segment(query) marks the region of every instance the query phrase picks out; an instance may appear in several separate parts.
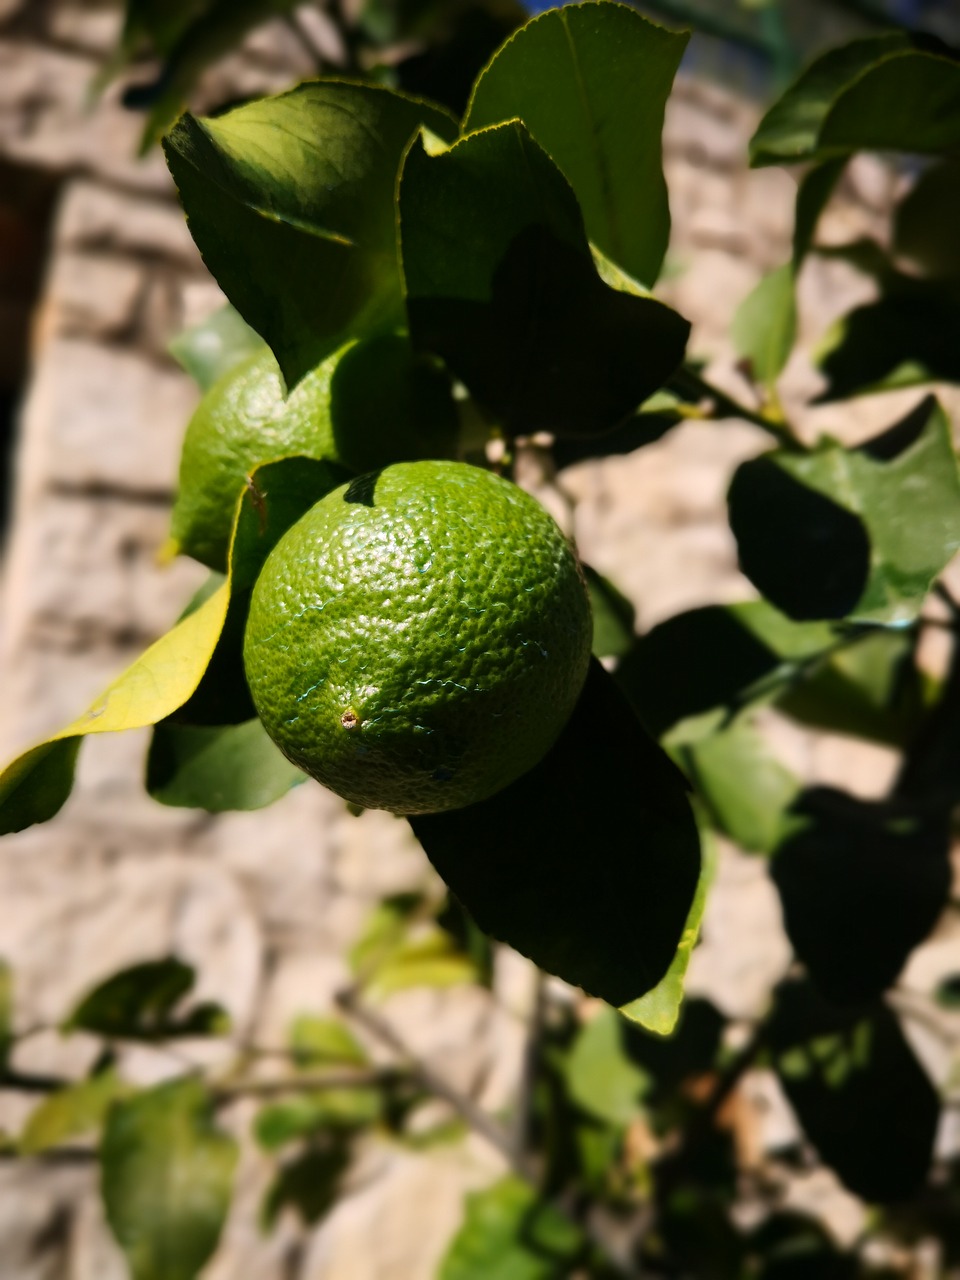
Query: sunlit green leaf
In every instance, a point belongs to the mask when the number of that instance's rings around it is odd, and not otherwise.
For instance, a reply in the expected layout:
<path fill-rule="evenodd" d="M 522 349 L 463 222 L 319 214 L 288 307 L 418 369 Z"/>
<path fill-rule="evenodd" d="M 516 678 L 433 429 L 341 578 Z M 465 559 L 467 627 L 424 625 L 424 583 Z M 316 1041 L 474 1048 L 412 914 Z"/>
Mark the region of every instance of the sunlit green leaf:
<path fill-rule="evenodd" d="M 20 1136 L 18 1147 L 22 1155 L 34 1155 L 61 1144 L 69 1139 L 85 1135 L 99 1128 L 111 1103 L 130 1092 L 130 1087 L 123 1082 L 111 1066 L 88 1079 L 50 1094 L 31 1113 Z"/>
<path fill-rule="evenodd" d="M 438 1280 L 490 1280 L 494 1275 L 500 1280 L 556 1280 L 575 1272 L 576 1264 L 586 1261 L 590 1249 L 580 1228 L 539 1197 L 536 1191 L 516 1177 L 509 1176 L 485 1190 L 468 1194 L 464 1222 L 448 1249 L 438 1272 Z"/>
<path fill-rule="evenodd" d="M 660 1036 L 669 1036 L 675 1032 L 680 1015 L 684 993 L 684 984 L 693 950 L 698 940 L 709 891 L 716 869 L 717 852 L 714 841 L 702 826 L 702 864 L 696 892 L 678 949 L 669 969 L 659 984 L 644 996 L 621 1007 L 620 1012 L 631 1021 Z"/>
<path fill-rule="evenodd" d="M 368 1062 L 367 1054 L 348 1027 L 341 1021 L 335 1018 L 323 1018 L 307 1014 L 300 1014 L 294 1020 L 289 1030 L 288 1043 L 298 1067 L 306 1068 L 334 1064 L 362 1066 Z"/>
<path fill-rule="evenodd" d="M 664 106 L 689 35 L 660 28 L 624 4 L 590 3 L 553 9 L 531 21 L 500 49 L 478 80 L 463 125 L 468 131 L 519 118 L 562 170 L 580 201 L 589 239 L 627 271 L 650 285 L 656 279 L 667 243 L 670 221 L 661 163 L 661 140 Z"/>
<path fill-rule="evenodd" d="M 565 1077 L 572 1101 L 590 1114 L 612 1125 L 625 1126 L 639 1114 L 641 1099 L 649 1084 L 645 1074 L 630 1061 L 624 1049 L 620 1015 L 611 1007 L 602 1007 L 581 1029 L 565 1062 Z"/>
<path fill-rule="evenodd" d="M 273 1151 L 294 1140 L 311 1137 L 325 1130 L 352 1130 L 373 1124 L 381 1115 L 383 1108 L 383 1094 L 374 1086 L 356 1086 L 314 1090 L 293 1099 L 268 1105 L 261 1109 L 256 1118 L 255 1131 L 258 1142 L 265 1150 Z"/>
<path fill-rule="evenodd" d="M 800 790 L 801 783 L 774 755 L 761 733 L 745 720 L 738 721 L 679 750 L 679 759 L 716 828 L 747 852 L 771 853 L 780 840 L 784 816 Z"/>
<path fill-rule="evenodd" d="M 757 285 L 739 306 L 731 325 L 731 339 L 740 357 L 748 363 L 752 379 L 771 388 L 783 369 L 792 350 L 796 334 L 796 307 L 794 293 L 794 271 L 790 263 L 763 276 Z"/>
<path fill-rule="evenodd" d="M 473 960 L 459 949 L 451 936 L 439 927 L 431 927 L 401 941 L 372 972 L 366 982 L 365 991 L 370 999 L 381 999 L 395 992 L 417 986 L 442 987 L 477 982 L 480 976 Z"/>
<path fill-rule="evenodd" d="M 307 82 L 283 94 L 253 102 L 215 118 L 183 117 L 163 144 L 194 237 L 209 269 L 239 313 L 271 346 L 290 387 L 349 338 L 389 330 L 404 321 L 396 247 L 394 192 L 398 167 L 406 144 L 422 123 L 443 136 L 452 136 L 453 123 L 443 110 L 376 85 L 329 80 Z"/>
<path fill-rule="evenodd" d="M 194 1280 L 215 1250 L 230 1201 L 238 1153 L 235 1141 L 215 1126 L 210 1096 L 202 1083 L 193 1077 L 175 1080 L 114 1103 L 107 1116 L 101 1148 L 102 1191 L 108 1222 L 127 1259 L 132 1280 Z"/>

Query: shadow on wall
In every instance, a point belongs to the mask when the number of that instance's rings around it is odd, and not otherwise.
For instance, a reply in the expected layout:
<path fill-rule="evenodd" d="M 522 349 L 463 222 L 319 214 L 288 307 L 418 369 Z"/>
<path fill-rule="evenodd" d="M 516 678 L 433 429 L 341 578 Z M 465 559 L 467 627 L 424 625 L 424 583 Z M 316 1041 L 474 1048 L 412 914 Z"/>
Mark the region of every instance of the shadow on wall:
<path fill-rule="evenodd" d="M 0 549 L 3 544 L 9 513 L 13 479 L 11 470 L 15 441 L 17 412 L 29 371 L 31 352 L 31 335 L 37 316 L 37 307 L 43 276 L 51 223 L 59 184 L 55 177 L 35 170 L 0 161 Z"/>

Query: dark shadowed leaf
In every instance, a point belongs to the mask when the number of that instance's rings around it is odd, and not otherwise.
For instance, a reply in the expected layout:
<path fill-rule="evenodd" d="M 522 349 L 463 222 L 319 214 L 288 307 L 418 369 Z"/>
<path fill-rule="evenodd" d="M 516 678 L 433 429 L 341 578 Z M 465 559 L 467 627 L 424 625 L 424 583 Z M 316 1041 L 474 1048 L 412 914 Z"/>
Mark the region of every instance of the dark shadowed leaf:
<path fill-rule="evenodd" d="M 778 451 L 740 465 L 729 493 L 730 519 L 744 572 L 773 604 L 796 619 L 848 617 L 852 620 L 903 624 L 915 618 L 932 583 L 960 546 L 960 481 L 948 421 L 936 401 L 929 397 L 901 422 L 858 449 L 848 450 L 829 440 L 808 454 Z"/>
<path fill-rule="evenodd" d="M 767 1039 L 780 1081 L 810 1142 L 847 1187 L 868 1201 L 887 1203 L 905 1199 L 918 1189 L 929 1169 L 940 1108 L 937 1093 L 917 1060 L 892 1012 L 880 1002 L 842 1010 L 827 1004 L 808 982 L 790 979 L 777 989 L 775 1007 L 767 1025 Z"/>
<path fill-rule="evenodd" d="M 115 1100 L 130 1092 L 130 1087 L 121 1080 L 111 1065 L 88 1079 L 60 1090 L 48 1096 L 33 1110 L 20 1136 L 18 1148 L 22 1155 L 33 1155 L 63 1143 L 69 1139 L 88 1134 L 98 1129 L 102 1123 L 109 1107 Z"/>
<path fill-rule="evenodd" d="M 536 1191 L 516 1177 L 508 1176 L 487 1189 L 468 1195 L 464 1222 L 451 1244 L 440 1266 L 437 1280 L 488 1280 L 495 1275 L 500 1280 L 556 1280 L 575 1273 L 578 1263 L 585 1263 L 590 1251 L 588 1243 L 580 1228 L 539 1197 Z"/>
<path fill-rule="evenodd" d="M 629 650 L 634 640 L 635 611 L 632 605 L 612 583 L 589 566 L 583 565 L 590 596 L 593 619 L 593 652 L 596 657 L 621 657 Z"/>
<path fill-rule="evenodd" d="M 266 1195 L 261 1210 L 261 1223 L 266 1230 L 272 1228 L 283 1210 L 289 1208 L 295 1210 L 304 1224 L 315 1225 L 332 1207 L 340 1194 L 340 1180 L 348 1168 L 350 1157 L 349 1135 L 336 1133 L 329 1136 L 325 1143 L 308 1148 L 304 1153 L 282 1164 L 275 1180 Z"/>
<path fill-rule="evenodd" d="M 960 164 L 953 158 L 927 168 L 897 207 L 894 218 L 893 245 L 895 252 L 910 259 L 931 276 L 955 280 L 960 276 L 960 246 L 956 232 L 960 217 Z"/>
<path fill-rule="evenodd" d="M 895 981 L 912 950 L 929 935 L 946 905 L 950 894 L 949 827 L 945 810 L 924 811 L 906 802 L 868 802 L 824 787 L 806 792 L 794 803 L 792 815 L 801 825 L 779 847 L 771 870 L 782 901 L 786 930 L 795 949 L 822 994 L 836 1004 L 858 1003 L 879 995 Z"/>
<path fill-rule="evenodd" d="M 169 1082 L 114 1104 L 108 1114 L 101 1147 L 102 1191 L 108 1222 L 126 1257 L 132 1280 L 194 1280 L 216 1247 L 230 1201 L 238 1152 L 234 1140 L 215 1127 L 210 1097 L 202 1083 L 193 1077 Z"/>
<path fill-rule="evenodd" d="M 72 791 L 80 742 L 80 737 L 69 737 L 43 743 L 17 758 L 0 775 L 0 835 L 20 831 L 36 823 L 47 821 L 60 810 Z"/>
<path fill-rule="evenodd" d="M 771 389 L 783 369 L 792 350 L 796 334 L 796 307 L 794 293 L 794 270 L 792 264 L 787 264 L 765 275 L 741 303 L 734 316 L 731 328 L 731 339 L 738 354 L 748 365 L 752 379 Z"/>
<path fill-rule="evenodd" d="M 565 174 L 580 202 L 589 239 L 630 274 L 650 285 L 656 280 L 667 244 L 670 222 L 661 162 L 661 136 L 665 103 L 690 33 L 667 31 L 625 5 L 590 3 L 551 10 L 530 22 L 502 47 L 477 82 L 463 126 L 468 131 L 519 118 Z"/>
<path fill-rule="evenodd" d="M 669 308 L 647 296 L 611 287 L 602 280 L 589 248 L 575 196 L 560 171 L 518 121 L 471 134 L 446 151 L 431 157 L 419 142 L 411 147 L 399 187 L 402 257 L 411 333 L 416 344 L 439 355 L 510 435 L 548 430 L 556 434 L 587 435 L 612 429 L 627 418 L 672 374 L 682 359 L 689 325 Z"/>
<path fill-rule="evenodd" d="M 158 961 L 145 962 L 120 971 L 100 984 L 84 997 L 64 1023 L 65 1031 L 83 1030 L 111 1038 L 153 1040 L 182 1036 L 223 1034 L 229 1027 L 228 1017 L 218 1005 L 202 1004 L 177 1014 L 179 1006 L 194 984 L 195 974 L 193 968 L 173 958 Z"/>
<path fill-rule="evenodd" d="M 166 805 L 202 809 L 212 813 L 234 810 L 254 810 L 271 804 L 305 779 L 305 775 L 286 760 L 268 736 L 258 718 L 239 723 L 220 726 L 193 725 L 164 722 L 155 728 L 148 757 L 146 787 L 152 797 Z"/>
<path fill-rule="evenodd" d="M 706 606 L 674 616 L 639 638 L 616 670 L 616 680 L 636 709 L 647 729 L 658 738 L 682 721 L 721 709 L 732 711 L 766 695 L 839 642 L 836 630 L 827 623 L 795 623 L 764 601 L 722 606 Z"/>
<path fill-rule="evenodd" d="M 396 250 L 394 189 L 401 156 L 408 141 L 422 123 L 443 136 L 452 135 L 452 120 L 442 110 L 372 84 L 312 81 L 276 97 L 260 100 L 211 120 L 184 116 L 163 144 L 194 237 L 206 263 L 237 311 L 271 346 L 290 387 L 349 338 L 388 329 L 402 321 L 402 298 Z"/>
<path fill-rule="evenodd" d="M 437 870 L 483 930 L 515 947 L 542 967 L 618 1006 L 628 1003 L 657 985 L 669 969 L 682 937 L 699 876 L 699 842 L 682 775 L 642 729 L 608 675 L 594 660 L 578 705 L 556 744 L 535 768 L 489 800 L 459 810 L 410 818 L 411 826 Z"/>
<path fill-rule="evenodd" d="M 839 180 L 846 165 L 846 156 L 838 159 L 825 161 L 810 168 L 799 182 L 796 196 L 792 262 L 794 269 L 798 269 L 813 245 L 817 223 Z"/>
<path fill-rule="evenodd" d="M 882 280 L 882 293 L 877 301 L 857 307 L 836 322 L 820 344 L 816 360 L 828 384 L 817 400 L 823 403 L 871 392 L 880 392 L 924 384 L 933 381 L 960 382 L 960 354 L 954 336 L 960 324 L 960 304 L 955 293 L 938 281 L 926 281 L 898 273 L 886 273 Z"/>
<path fill-rule="evenodd" d="M 799 621 L 847 617 L 854 609 L 866 588 L 870 567 L 870 540 L 862 518 L 826 494 L 840 448 L 829 448 L 812 456 L 776 453 L 741 464 L 732 481 L 728 496 L 730 525 L 737 541 L 740 568 L 772 605 Z M 819 486 L 806 482 L 820 473 L 826 482 Z"/>
<path fill-rule="evenodd" d="M 217 381 L 245 359 L 262 349 L 264 340 L 247 324 L 233 307 L 226 303 L 204 320 L 179 334 L 169 345 L 170 352 L 185 371 L 193 377 L 202 391 L 206 391 Z"/>
<path fill-rule="evenodd" d="M 788 163 L 804 159 L 827 159 L 858 150 L 894 150 L 935 153 L 954 149 L 960 140 L 960 69 L 952 52 L 932 38 L 901 32 L 860 39 L 821 55 L 796 80 L 765 115 L 751 141 L 750 156 L 752 165 Z"/>

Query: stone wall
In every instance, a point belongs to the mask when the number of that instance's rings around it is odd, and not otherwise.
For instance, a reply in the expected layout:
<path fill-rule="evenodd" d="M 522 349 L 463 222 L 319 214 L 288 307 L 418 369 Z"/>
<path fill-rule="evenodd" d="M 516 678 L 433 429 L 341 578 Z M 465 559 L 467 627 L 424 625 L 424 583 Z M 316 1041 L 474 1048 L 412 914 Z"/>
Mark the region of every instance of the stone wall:
<path fill-rule="evenodd" d="M 168 339 L 222 301 L 193 248 L 160 156 L 135 159 L 140 122 L 121 108 L 115 91 L 88 108 L 87 87 L 118 33 L 117 10 L 64 0 L 0 0 L 0 161 L 42 178 L 52 196 L 47 266 L 32 320 L 31 370 L 19 418 L 14 509 L 0 580 L 0 757 L 6 757 L 72 716 L 174 618 L 204 573 L 188 562 L 159 568 L 155 556 L 166 535 L 180 439 L 198 393 L 167 355 Z M 82 753 L 77 792 L 54 822 L 0 843 L 0 949 L 15 971 L 18 1026 L 53 1025 L 86 988 L 122 965 L 174 953 L 197 966 L 200 996 L 224 1003 L 234 1020 L 234 1044 L 279 1045 L 294 1014 L 325 1009 L 347 977 L 343 953 L 381 894 L 431 882 L 432 874 L 404 823 L 374 812 L 354 820 L 332 796 L 308 782 L 267 812 L 219 816 L 161 808 L 143 797 L 144 734 L 89 739 Z M 722 504 L 734 465 L 764 444 L 755 429 L 732 421 L 721 429 L 689 425 L 631 457 L 570 468 L 561 478 L 583 554 L 633 599 L 643 628 L 692 604 L 745 596 Z M 492 1177 L 498 1158 L 478 1139 L 436 1158 L 371 1146 L 355 1175 L 353 1192 L 319 1231 L 303 1232 L 291 1218 L 266 1240 L 255 1225 L 267 1171 L 247 1142 L 236 1207 L 206 1280 L 427 1280 L 460 1215 L 462 1190 Z M 694 349 L 714 357 L 715 376 L 746 396 L 724 337 L 733 309 L 763 271 L 787 257 L 794 182 L 778 170 L 747 174 L 743 160 L 755 109 L 715 89 L 683 81 L 670 107 L 665 155 L 675 220 L 670 297 L 695 322 Z M 505 1104 L 520 1070 L 531 975 L 524 961 L 504 951 L 493 991 L 407 992 L 389 1001 L 386 1015 L 434 1069 L 489 1107 Z M 124 1268 L 103 1224 L 92 1169 L 18 1162 L 0 1165 L 0 1274 L 32 1280 L 120 1280 Z M 726 856 L 693 980 L 732 1012 L 749 1016 L 786 957 L 775 902 L 761 863 Z M 309 72 L 303 49 L 280 23 L 257 32 L 217 75 L 237 93 L 273 89 Z M 806 773 L 874 788 L 887 761 L 794 733 L 786 745 Z M 839 229 L 879 227 L 893 179 L 877 164 L 854 165 Z M 18 1048 L 16 1062 L 23 1070 L 79 1072 L 90 1063 L 91 1044 L 41 1029 Z M 862 286 L 839 268 L 818 268 L 804 286 L 807 326 L 816 333 Z M 183 1062 L 160 1051 L 128 1052 L 123 1069 L 144 1082 L 182 1071 Z M 0 1128 L 15 1133 L 30 1103 L 0 1092 Z M 250 1105 L 240 1103 L 228 1118 L 240 1134 L 249 1128 Z M 188 1049 L 215 1067 L 233 1050 Z"/>

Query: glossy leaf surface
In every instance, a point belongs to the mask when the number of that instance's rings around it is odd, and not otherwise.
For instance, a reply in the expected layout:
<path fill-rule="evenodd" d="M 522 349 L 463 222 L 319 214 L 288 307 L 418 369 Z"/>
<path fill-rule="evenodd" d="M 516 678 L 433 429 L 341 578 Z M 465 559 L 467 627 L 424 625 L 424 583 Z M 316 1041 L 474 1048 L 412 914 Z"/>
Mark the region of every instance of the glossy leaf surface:
<path fill-rule="evenodd" d="M 204 320 L 180 333 L 169 345 L 170 352 L 185 371 L 191 375 L 202 391 L 206 391 L 219 379 L 244 360 L 263 348 L 263 339 L 248 325 L 231 305 L 227 304 L 219 308 Z"/>
<path fill-rule="evenodd" d="M 651 298 L 611 287 L 602 280 L 589 248 L 575 196 L 559 169 L 519 121 L 472 133 L 442 154 L 430 155 L 419 141 L 412 146 L 405 162 L 400 188 L 401 247 L 410 327 L 415 344 L 439 355 L 511 436 L 544 429 L 557 434 L 587 435 L 612 429 L 625 420 L 672 374 L 682 359 L 689 327 L 674 311 Z"/>
<path fill-rule="evenodd" d="M 660 154 L 664 106 L 689 35 L 660 28 L 624 4 L 587 3 L 551 10 L 528 23 L 500 49 L 477 82 L 463 126 L 470 131 L 519 117 L 564 173 L 578 198 L 590 240 L 629 273 L 650 285 L 657 278 L 671 227 Z"/>
<path fill-rule="evenodd" d="M 273 349 L 289 387 L 349 338 L 389 329 L 402 321 L 402 299 L 396 251 L 394 188 L 403 149 L 422 123 L 443 137 L 452 135 L 452 122 L 443 110 L 374 85 L 334 81 L 312 81 L 273 98 L 253 102 L 214 119 L 183 117 L 163 144 L 194 237 L 209 269 L 236 309 Z"/>
<path fill-rule="evenodd" d="M 484 931 L 510 944 L 547 970 L 616 1005 L 623 1005 L 655 987 L 667 973 L 682 938 L 699 877 L 699 841 L 683 778 L 659 747 L 644 732 L 609 677 L 595 660 L 575 711 L 556 744 L 535 768 L 489 800 L 459 810 L 410 818 L 412 828 L 441 876 Z"/>
<path fill-rule="evenodd" d="M 132 1280 L 194 1280 L 216 1248 L 230 1199 L 238 1152 L 234 1140 L 215 1127 L 209 1095 L 199 1079 L 185 1078 L 166 1083 L 114 1104 L 107 1118 L 101 1149 L 102 1192 L 109 1224 L 126 1257 Z"/>

